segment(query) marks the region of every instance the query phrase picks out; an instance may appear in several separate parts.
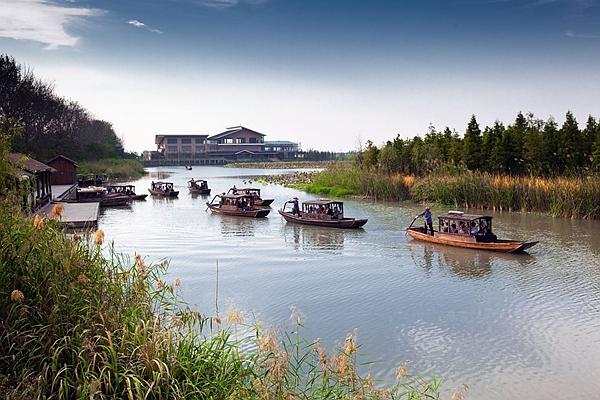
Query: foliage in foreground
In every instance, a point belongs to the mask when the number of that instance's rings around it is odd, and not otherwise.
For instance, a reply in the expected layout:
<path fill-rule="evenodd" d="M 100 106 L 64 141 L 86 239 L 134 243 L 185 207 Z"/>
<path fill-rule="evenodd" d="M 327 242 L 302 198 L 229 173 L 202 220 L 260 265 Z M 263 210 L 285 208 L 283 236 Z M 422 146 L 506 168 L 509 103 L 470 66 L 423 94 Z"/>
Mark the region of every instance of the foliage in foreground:
<path fill-rule="evenodd" d="M 126 179 L 133 180 L 143 176 L 145 173 L 143 165 L 139 160 L 133 159 L 103 159 L 101 160 L 79 163 L 79 174 L 106 174 L 113 178 L 122 180 Z"/>
<path fill-rule="evenodd" d="M 55 221 L 22 217 L 17 210 L 4 203 L 0 210 L 0 241 L 3 245 L 0 257 L 0 397 L 11 398 L 86 399 L 90 398 L 163 399 L 437 399 L 439 384 L 435 379 L 430 382 L 409 376 L 405 368 L 398 368 L 398 383 L 385 389 L 376 388 L 371 378 L 357 375 L 358 348 L 354 336 L 348 336 L 344 343 L 328 354 L 319 343 L 306 341 L 300 336 L 301 316 L 296 312 L 297 328 L 279 340 L 274 329 L 261 330 L 258 324 L 245 325 L 241 313 L 231 307 L 223 324 L 218 316 L 209 317 L 189 308 L 176 298 L 178 279 L 171 284 L 162 281 L 167 263 L 147 266 L 139 255 L 131 262 L 120 256 L 105 257 L 101 248 L 104 236 L 100 230 L 88 239 L 75 235 L 67 238 Z M 58 206 L 52 214 L 60 220 L 61 210 Z"/>

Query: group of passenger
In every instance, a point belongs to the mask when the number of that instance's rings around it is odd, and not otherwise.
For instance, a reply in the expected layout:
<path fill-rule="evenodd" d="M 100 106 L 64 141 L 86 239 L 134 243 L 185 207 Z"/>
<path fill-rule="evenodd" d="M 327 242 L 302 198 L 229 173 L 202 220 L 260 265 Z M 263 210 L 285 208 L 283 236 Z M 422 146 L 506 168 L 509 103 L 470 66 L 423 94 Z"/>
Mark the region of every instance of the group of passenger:
<path fill-rule="evenodd" d="M 234 206 L 244 211 L 247 211 L 251 210 L 253 206 L 251 202 L 246 200 L 246 198 L 238 199 L 227 198 L 223 198 L 223 202 L 222 205 L 229 206 Z"/>
<path fill-rule="evenodd" d="M 485 219 L 474 220 L 471 224 L 466 221 L 442 220 L 440 228 L 443 233 L 471 235 L 476 237 L 477 241 L 492 242 L 498 238 L 492 232 L 490 227 Z M 416 216 L 415 219 L 419 217 L 424 217 L 425 223 L 425 233 L 429 233 L 432 237 L 434 233 L 432 217 L 432 214 L 429 207 L 426 207 L 424 211 Z"/>
<path fill-rule="evenodd" d="M 164 193 L 168 193 L 174 190 L 172 184 L 156 184 L 153 180 L 151 183 L 151 190 L 158 190 L 163 192 Z"/>
<path fill-rule="evenodd" d="M 342 212 L 338 205 L 331 206 L 319 205 L 309 205 L 306 209 L 306 213 L 310 215 L 326 215 L 333 219 L 340 219 L 342 216 Z M 298 197 L 294 197 L 291 201 L 292 205 L 292 214 L 294 215 L 301 216 L 302 212 L 300 210 Z"/>

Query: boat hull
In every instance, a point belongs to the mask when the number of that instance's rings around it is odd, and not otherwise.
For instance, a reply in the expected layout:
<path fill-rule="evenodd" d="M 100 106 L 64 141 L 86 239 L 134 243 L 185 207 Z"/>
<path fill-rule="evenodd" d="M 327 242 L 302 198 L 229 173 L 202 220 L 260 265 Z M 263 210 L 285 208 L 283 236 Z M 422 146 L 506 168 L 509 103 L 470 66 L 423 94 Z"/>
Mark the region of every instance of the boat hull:
<path fill-rule="evenodd" d="M 293 223 L 316 226 L 336 228 L 347 229 L 356 229 L 360 228 L 366 224 L 368 220 L 366 219 L 362 219 L 346 218 L 339 220 L 324 220 L 304 219 L 295 215 L 291 213 L 278 210 L 279 214 L 288 222 Z"/>
<path fill-rule="evenodd" d="M 206 195 L 210 195 L 211 191 L 211 189 L 193 189 L 191 188 L 189 189 L 190 193 L 195 194 Z"/>
<path fill-rule="evenodd" d="M 432 236 L 426 233 L 424 233 L 422 228 L 410 228 L 406 230 L 407 234 L 414 239 L 432 243 L 440 244 L 464 248 L 510 253 L 522 252 L 538 243 L 537 241 L 530 241 L 526 242 L 513 240 L 497 240 L 494 242 L 480 242 L 463 240 L 462 238 L 457 236 L 455 240 L 444 237 Z"/>
<path fill-rule="evenodd" d="M 270 209 L 258 209 L 246 211 L 242 211 L 224 210 L 217 206 L 207 203 L 208 208 L 210 209 L 212 213 L 218 214 L 235 216 L 253 218 L 264 218 L 270 213 Z"/>
<path fill-rule="evenodd" d="M 146 194 L 141 194 L 139 195 L 131 195 L 130 198 L 132 200 L 145 200 L 148 195 Z"/>
<path fill-rule="evenodd" d="M 255 198 L 254 203 L 255 205 L 260 206 L 269 206 L 273 203 L 274 199 L 265 199 Z"/>
<path fill-rule="evenodd" d="M 165 192 L 148 189 L 151 195 L 155 196 L 170 197 L 178 197 L 179 191 L 173 191 L 166 193 L 168 194 L 163 193 Z"/>

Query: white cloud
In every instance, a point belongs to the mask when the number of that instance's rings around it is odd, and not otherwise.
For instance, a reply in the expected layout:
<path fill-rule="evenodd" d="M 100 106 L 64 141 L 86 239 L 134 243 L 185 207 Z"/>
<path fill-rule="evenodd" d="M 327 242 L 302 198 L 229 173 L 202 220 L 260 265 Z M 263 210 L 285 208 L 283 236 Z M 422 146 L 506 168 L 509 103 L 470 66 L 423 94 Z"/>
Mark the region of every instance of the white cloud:
<path fill-rule="evenodd" d="M 570 38 L 594 39 L 600 39 L 600 35 L 586 34 L 576 33 L 572 31 L 566 31 L 564 35 Z"/>
<path fill-rule="evenodd" d="M 224 9 L 228 8 L 233 7 L 240 4 L 247 4 L 256 5 L 264 3 L 269 0 L 172 0 L 178 2 L 185 2 L 190 3 L 197 4 L 208 7 L 218 9 Z"/>
<path fill-rule="evenodd" d="M 128 21 L 128 24 L 133 26 L 133 27 L 145 29 L 153 33 L 161 34 L 163 33 L 161 30 L 149 27 L 149 26 L 138 20 L 134 19 Z"/>
<path fill-rule="evenodd" d="M 105 11 L 97 9 L 68 6 L 64 6 L 45 0 L 1 0 L 0 13 L 0 36 L 17 40 L 28 40 L 46 44 L 48 49 L 53 49 L 63 46 L 75 46 L 80 38 L 65 31 L 68 25 L 76 20 L 105 14 Z"/>

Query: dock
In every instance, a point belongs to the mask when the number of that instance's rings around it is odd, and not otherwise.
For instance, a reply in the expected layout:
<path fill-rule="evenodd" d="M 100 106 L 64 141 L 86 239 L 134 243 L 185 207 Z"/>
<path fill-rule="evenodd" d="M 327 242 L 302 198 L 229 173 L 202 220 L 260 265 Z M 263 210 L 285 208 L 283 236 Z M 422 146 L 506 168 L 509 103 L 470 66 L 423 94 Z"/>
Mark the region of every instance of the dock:
<path fill-rule="evenodd" d="M 95 228 L 97 227 L 99 212 L 99 202 L 81 203 L 73 203 L 53 202 L 40 210 L 40 214 L 50 219 L 52 208 L 58 204 L 62 204 L 64 208 L 62 217 L 60 221 L 65 227 L 72 229 L 80 229 Z"/>

